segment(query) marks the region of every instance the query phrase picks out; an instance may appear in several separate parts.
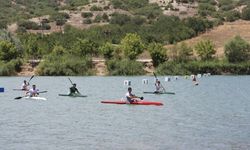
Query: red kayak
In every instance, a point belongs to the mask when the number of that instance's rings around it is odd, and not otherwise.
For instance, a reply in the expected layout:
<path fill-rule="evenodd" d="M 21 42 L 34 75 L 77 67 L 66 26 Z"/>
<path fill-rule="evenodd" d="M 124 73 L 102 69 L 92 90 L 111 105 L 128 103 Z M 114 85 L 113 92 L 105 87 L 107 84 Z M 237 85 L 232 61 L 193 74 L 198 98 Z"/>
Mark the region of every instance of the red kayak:
<path fill-rule="evenodd" d="M 143 101 L 138 101 L 131 103 L 130 104 L 133 105 L 153 105 L 160 106 L 164 104 L 160 102 L 158 102 L 146 101 L 142 100 Z M 124 102 L 126 101 L 116 100 L 103 100 L 105 101 L 101 101 L 101 103 L 112 104 L 129 104 L 129 103 Z"/>

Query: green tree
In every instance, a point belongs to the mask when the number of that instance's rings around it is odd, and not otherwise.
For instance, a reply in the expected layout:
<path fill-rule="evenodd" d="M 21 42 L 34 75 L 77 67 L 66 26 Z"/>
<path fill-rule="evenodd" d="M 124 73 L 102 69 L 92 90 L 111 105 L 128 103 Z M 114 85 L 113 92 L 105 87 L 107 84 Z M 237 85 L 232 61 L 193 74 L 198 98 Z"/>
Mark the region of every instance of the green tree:
<path fill-rule="evenodd" d="M 212 22 L 205 19 L 194 17 L 188 17 L 190 18 L 186 18 L 184 21 L 186 25 L 187 26 L 195 31 L 196 36 L 197 35 L 202 32 L 207 31 L 205 30 L 212 27 Z"/>
<path fill-rule="evenodd" d="M 246 20 L 250 20 L 250 6 L 247 7 L 242 10 L 242 19 Z"/>
<path fill-rule="evenodd" d="M 103 8 L 95 5 L 93 5 L 90 9 L 90 11 L 103 11 Z"/>
<path fill-rule="evenodd" d="M 216 51 L 215 52 L 215 47 L 212 41 L 208 40 L 204 40 L 199 42 L 195 45 L 195 49 L 197 53 L 201 59 L 202 60 L 211 60 Z"/>
<path fill-rule="evenodd" d="M 124 55 L 131 60 L 137 59 L 136 58 L 137 56 L 142 53 L 144 48 L 144 44 L 143 44 L 141 39 L 139 35 L 133 33 L 129 33 L 122 39 L 121 44 L 121 46 L 124 52 Z"/>
<path fill-rule="evenodd" d="M 21 39 L 23 40 L 23 43 L 25 51 L 25 56 L 28 58 L 32 58 L 34 59 L 43 57 L 41 55 L 42 47 L 39 47 L 38 44 L 38 37 L 35 35 L 29 34 L 25 39 Z"/>
<path fill-rule="evenodd" d="M 18 22 L 18 27 L 23 27 L 28 30 L 33 29 L 34 30 L 38 30 L 39 29 L 39 25 L 35 22 L 31 21 L 22 21 Z"/>
<path fill-rule="evenodd" d="M 18 37 L 13 34 L 12 34 L 6 30 L 0 30 L 0 40 L 7 41 L 8 41 L 15 45 L 15 46 L 17 50 L 17 51 L 21 53 L 23 50 L 22 44 L 21 43 Z"/>
<path fill-rule="evenodd" d="M 176 43 L 174 43 L 174 46 L 172 48 L 168 49 L 168 56 L 169 60 L 176 62 L 178 59 L 178 47 Z"/>
<path fill-rule="evenodd" d="M 63 75 L 67 76 L 72 75 L 91 75 L 92 73 L 92 62 L 90 57 L 82 57 L 74 55 L 67 54 L 65 55 L 59 55 L 49 54 L 51 55 L 47 55 L 44 59 L 45 60 L 41 62 L 38 67 L 37 72 L 40 75 L 48 75 L 59 76 Z"/>
<path fill-rule="evenodd" d="M 82 12 L 81 15 L 83 18 L 89 18 L 93 16 L 93 13 L 91 12 Z"/>
<path fill-rule="evenodd" d="M 142 17 L 138 16 L 136 16 L 132 18 L 131 23 L 137 25 L 141 25 L 146 22 L 146 19 Z"/>
<path fill-rule="evenodd" d="M 9 61 L 13 59 L 16 59 L 18 56 L 18 52 L 15 46 L 15 45 L 8 41 L 0 40 L 0 60 L 8 62 Z"/>
<path fill-rule="evenodd" d="M 110 75 L 142 75 L 146 72 L 143 70 L 143 66 L 142 63 L 132 60 L 133 61 L 126 59 L 119 60 L 115 59 L 111 59 L 113 60 L 109 60 L 106 62 L 107 68 L 108 70 Z"/>
<path fill-rule="evenodd" d="M 234 10 L 233 11 L 229 11 L 225 13 L 226 21 L 232 22 L 239 19 L 241 17 L 239 12 Z"/>
<path fill-rule="evenodd" d="M 186 62 L 190 60 L 191 60 L 191 56 L 193 55 L 193 49 L 186 44 L 187 43 L 182 42 L 180 45 L 177 45 L 177 61 L 180 62 Z"/>
<path fill-rule="evenodd" d="M 70 18 L 69 14 L 65 13 L 55 13 L 51 15 L 50 18 L 51 21 L 56 21 L 56 25 L 58 26 L 62 26 L 68 21 L 66 20 Z"/>
<path fill-rule="evenodd" d="M 110 43 L 108 42 L 103 45 L 104 46 L 99 47 L 99 51 L 100 51 L 102 55 L 103 53 L 104 58 L 109 59 L 113 57 L 113 53 L 115 50 L 114 46 Z"/>
<path fill-rule="evenodd" d="M 0 23 L 0 29 L 6 29 L 7 27 L 7 21 L 3 20 L 1 20 Z"/>
<path fill-rule="evenodd" d="M 109 17 L 105 12 L 102 16 L 102 18 L 103 20 L 108 22 L 109 21 Z"/>
<path fill-rule="evenodd" d="M 58 18 L 57 20 L 56 18 L 56 25 L 59 26 L 63 26 L 66 22 L 67 20 L 62 18 Z"/>
<path fill-rule="evenodd" d="M 249 60 L 250 56 L 250 44 L 243 39 L 239 36 L 236 36 L 236 37 L 226 44 L 224 50 L 225 48 L 225 54 L 229 62 L 240 62 Z"/>
<path fill-rule="evenodd" d="M 79 56 L 85 56 L 95 54 L 97 54 L 97 47 L 95 43 L 89 40 L 83 39 L 78 38 L 74 45 L 71 49 L 72 53 Z"/>
<path fill-rule="evenodd" d="M 96 15 L 95 19 L 94 20 L 95 23 L 100 23 L 102 20 L 102 16 L 100 15 Z"/>
<path fill-rule="evenodd" d="M 131 17 L 125 14 L 114 13 L 112 16 L 111 20 L 110 21 L 111 24 L 117 24 L 121 26 L 126 24 L 131 21 Z"/>
<path fill-rule="evenodd" d="M 148 0 L 125 0 L 127 1 L 121 0 L 111 0 L 111 4 L 115 7 L 113 8 L 119 8 L 125 10 L 130 10 L 145 7 L 143 6 L 147 6 L 148 2 Z"/>
<path fill-rule="evenodd" d="M 60 56 L 67 54 L 69 53 L 66 51 L 66 49 L 59 45 L 58 45 L 54 46 L 54 47 L 52 51 L 52 54 Z"/>
<path fill-rule="evenodd" d="M 198 13 L 202 16 L 207 16 L 213 14 L 211 13 L 216 11 L 215 5 L 214 7 L 213 5 L 206 3 L 200 3 L 198 9 Z"/>
<path fill-rule="evenodd" d="M 153 65 L 156 67 L 160 64 L 166 61 L 167 59 L 166 49 L 164 48 L 162 44 L 158 43 L 151 43 L 150 45 L 149 43 L 148 49 L 150 53 L 151 57 L 153 61 Z"/>

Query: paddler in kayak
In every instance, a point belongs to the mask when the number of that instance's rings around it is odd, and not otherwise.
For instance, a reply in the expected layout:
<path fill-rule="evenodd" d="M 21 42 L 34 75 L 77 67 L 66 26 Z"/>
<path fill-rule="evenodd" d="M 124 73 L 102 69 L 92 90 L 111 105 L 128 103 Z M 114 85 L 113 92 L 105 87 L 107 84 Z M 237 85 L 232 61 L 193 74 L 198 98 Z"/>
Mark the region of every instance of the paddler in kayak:
<path fill-rule="evenodd" d="M 162 86 L 160 81 L 157 79 L 156 80 L 155 84 L 156 90 L 153 92 L 156 93 L 166 92 L 164 87 Z"/>
<path fill-rule="evenodd" d="M 26 92 L 26 96 L 27 95 L 31 97 L 35 97 L 39 95 L 38 91 L 39 91 L 36 87 L 36 85 L 32 85 L 32 88 L 28 90 L 30 91 Z"/>
<path fill-rule="evenodd" d="M 143 100 L 143 97 L 139 97 L 133 94 L 132 93 L 132 88 L 130 87 L 128 87 L 128 91 L 125 96 L 126 96 L 126 98 L 127 102 L 132 103 L 138 101 L 138 98 L 140 98 L 140 100 Z"/>
<path fill-rule="evenodd" d="M 24 80 L 21 86 L 21 90 L 26 91 L 28 91 L 29 90 L 28 85 L 29 87 L 29 82 L 28 82 L 25 80 Z"/>
<path fill-rule="evenodd" d="M 194 75 L 192 80 L 194 85 L 198 85 L 199 84 L 197 80 L 195 75 Z"/>
<path fill-rule="evenodd" d="M 80 93 L 76 87 L 76 86 L 75 82 L 71 88 L 70 86 L 70 94 L 69 95 L 71 96 L 76 95 L 80 95 Z"/>

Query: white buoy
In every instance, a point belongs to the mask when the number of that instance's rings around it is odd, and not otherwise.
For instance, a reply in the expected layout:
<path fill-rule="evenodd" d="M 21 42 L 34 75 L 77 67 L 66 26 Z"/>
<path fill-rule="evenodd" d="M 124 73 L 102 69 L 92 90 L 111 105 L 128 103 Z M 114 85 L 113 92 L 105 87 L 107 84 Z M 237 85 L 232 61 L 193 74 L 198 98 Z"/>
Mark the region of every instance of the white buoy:
<path fill-rule="evenodd" d="M 130 86 L 131 85 L 131 81 L 129 80 L 124 80 L 124 85 Z"/>
<path fill-rule="evenodd" d="M 197 78 L 201 78 L 203 76 L 201 74 L 197 74 Z"/>
<path fill-rule="evenodd" d="M 208 76 L 211 76 L 211 73 L 207 73 Z"/>
<path fill-rule="evenodd" d="M 147 79 L 143 79 L 142 82 L 142 84 L 148 84 L 148 80 Z"/>

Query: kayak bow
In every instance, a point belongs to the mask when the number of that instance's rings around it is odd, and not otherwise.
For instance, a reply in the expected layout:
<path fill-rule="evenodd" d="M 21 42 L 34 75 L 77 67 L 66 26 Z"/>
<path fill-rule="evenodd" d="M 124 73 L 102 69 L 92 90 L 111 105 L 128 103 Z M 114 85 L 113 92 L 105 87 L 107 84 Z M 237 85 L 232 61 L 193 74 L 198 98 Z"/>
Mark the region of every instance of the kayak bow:
<path fill-rule="evenodd" d="M 48 100 L 46 98 L 42 97 L 33 97 L 28 96 L 24 97 L 25 99 L 30 100 Z"/>

